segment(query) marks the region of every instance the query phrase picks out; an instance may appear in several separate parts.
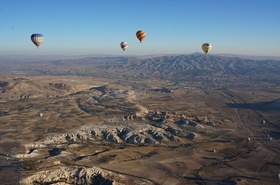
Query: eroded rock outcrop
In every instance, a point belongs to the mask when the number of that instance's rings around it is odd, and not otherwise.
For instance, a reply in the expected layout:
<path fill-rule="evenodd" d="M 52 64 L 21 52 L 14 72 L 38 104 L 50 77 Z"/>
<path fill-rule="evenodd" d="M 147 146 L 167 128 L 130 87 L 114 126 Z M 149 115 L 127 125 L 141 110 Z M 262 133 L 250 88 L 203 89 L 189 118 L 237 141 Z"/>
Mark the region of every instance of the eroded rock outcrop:
<path fill-rule="evenodd" d="M 22 180 L 21 179 L 21 184 L 23 185 L 38 184 L 103 184 L 110 185 L 117 184 L 114 180 L 119 180 L 121 177 L 117 174 L 113 173 L 109 171 L 103 170 L 97 167 L 87 168 L 80 167 L 80 168 L 63 167 L 57 170 L 39 172 L 33 175 Z"/>
<path fill-rule="evenodd" d="M 26 154 L 22 155 L 18 155 L 19 158 L 31 157 L 37 153 L 35 152 L 31 155 L 30 151 L 38 151 L 35 149 L 43 149 L 49 146 L 55 144 L 57 148 L 61 144 L 83 141 L 95 141 L 106 140 L 109 142 L 120 143 L 143 144 L 160 144 L 165 141 L 180 141 L 180 137 L 178 135 L 182 131 L 169 126 L 167 129 L 166 127 L 160 128 L 150 125 L 139 125 L 131 123 L 132 124 L 114 125 L 113 124 L 109 125 L 104 124 L 100 124 L 83 126 L 83 127 L 71 133 L 67 133 L 55 135 L 48 137 L 43 140 L 28 144 L 25 145 Z"/>
<path fill-rule="evenodd" d="M 83 185 L 98 184 L 107 185 L 120 185 L 131 184 L 151 185 L 155 183 L 148 180 L 135 177 L 129 177 L 96 167 L 87 168 L 83 167 L 76 167 L 78 168 L 70 167 L 61 167 L 60 169 L 54 170 L 42 171 L 21 180 L 20 183 L 21 185 L 40 184 L 45 184 L 68 185 L 72 184 Z"/>

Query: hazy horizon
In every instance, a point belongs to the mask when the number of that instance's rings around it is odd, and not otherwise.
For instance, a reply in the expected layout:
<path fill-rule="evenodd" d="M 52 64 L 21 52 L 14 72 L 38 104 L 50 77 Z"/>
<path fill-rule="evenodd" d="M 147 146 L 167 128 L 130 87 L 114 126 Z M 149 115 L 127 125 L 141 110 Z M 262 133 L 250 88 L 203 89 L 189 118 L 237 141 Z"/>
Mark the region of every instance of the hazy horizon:
<path fill-rule="evenodd" d="M 201 52 L 193 52 L 191 53 L 174 53 L 166 54 L 168 53 L 158 54 L 145 54 L 141 55 L 133 54 L 128 55 L 112 54 L 64 54 L 16 54 L 0 54 L 0 57 L 28 57 L 35 58 L 39 57 L 48 58 L 48 57 L 53 58 L 64 58 L 62 57 L 71 58 L 77 58 L 96 57 L 154 57 L 167 56 L 194 55 L 198 54 L 202 55 L 206 55 L 205 54 Z M 214 54 L 209 54 L 212 56 L 217 56 L 234 57 L 243 58 L 262 59 L 271 59 L 280 60 L 280 55 L 253 55 L 245 54 L 225 53 L 212 53 Z"/>

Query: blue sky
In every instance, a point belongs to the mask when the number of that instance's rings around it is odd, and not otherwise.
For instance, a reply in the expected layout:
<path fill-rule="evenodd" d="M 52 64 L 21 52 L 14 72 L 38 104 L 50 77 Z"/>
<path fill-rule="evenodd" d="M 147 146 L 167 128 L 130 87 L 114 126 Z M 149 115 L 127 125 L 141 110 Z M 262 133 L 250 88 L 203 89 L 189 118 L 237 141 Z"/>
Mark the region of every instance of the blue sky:
<path fill-rule="evenodd" d="M 12 54 L 23 55 L 73 55 L 96 54 L 129 55 L 168 54 L 186 54 L 194 52 L 202 52 L 201 45 L 205 42 L 210 42 L 213 46 L 211 53 L 222 53 L 256 55 L 275 56 L 280 56 L 280 52 L 278 48 L 280 41 L 280 0 L 160 0 L 143 0 L 139 1 L 131 0 L 44 0 L 37 1 L 33 0 L 7 0 L 1 2 L 0 15 L 1 22 L 0 27 L 0 55 L 7 55 Z M 45 40 L 39 49 L 31 42 L 30 37 L 34 33 L 44 34 Z M 142 44 L 135 37 L 136 30 L 146 30 L 147 36 Z M 129 44 L 127 51 L 122 52 L 119 43 L 126 40 Z"/>

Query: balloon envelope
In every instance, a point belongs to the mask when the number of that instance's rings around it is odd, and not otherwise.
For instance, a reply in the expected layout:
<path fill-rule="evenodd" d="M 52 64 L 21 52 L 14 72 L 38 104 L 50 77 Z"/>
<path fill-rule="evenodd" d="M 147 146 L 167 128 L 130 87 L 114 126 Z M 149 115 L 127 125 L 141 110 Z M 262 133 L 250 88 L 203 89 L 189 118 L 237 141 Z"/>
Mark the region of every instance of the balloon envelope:
<path fill-rule="evenodd" d="M 37 34 L 32 34 L 31 37 L 32 42 L 37 46 L 38 49 L 39 47 L 42 43 L 44 40 L 44 36 L 41 34 L 35 33 Z"/>
<path fill-rule="evenodd" d="M 128 43 L 126 42 L 121 42 L 120 45 L 124 52 L 128 47 Z"/>
<path fill-rule="evenodd" d="M 204 43 L 202 46 L 202 50 L 206 53 L 204 54 L 208 54 L 210 51 L 212 47 L 213 46 L 209 43 Z"/>
<path fill-rule="evenodd" d="M 142 30 L 140 30 L 136 32 L 136 37 L 140 40 L 138 41 L 142 42 L 146 36 L 146 32 Z"/>

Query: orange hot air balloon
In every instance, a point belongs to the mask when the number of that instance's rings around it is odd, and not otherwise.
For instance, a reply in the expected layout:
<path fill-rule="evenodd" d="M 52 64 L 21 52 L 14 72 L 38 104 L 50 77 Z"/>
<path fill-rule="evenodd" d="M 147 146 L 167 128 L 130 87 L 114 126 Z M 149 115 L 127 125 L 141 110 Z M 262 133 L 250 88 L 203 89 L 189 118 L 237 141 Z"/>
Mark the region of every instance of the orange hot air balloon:
<path fill-rule="evenodd" d="M 136 32 L 136 37 L 138 38 L 141 43 L 142 43 L 142 42 L 146 36 L 146 32 L 142 30 L 140 30 Z"/>

